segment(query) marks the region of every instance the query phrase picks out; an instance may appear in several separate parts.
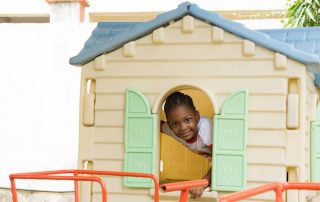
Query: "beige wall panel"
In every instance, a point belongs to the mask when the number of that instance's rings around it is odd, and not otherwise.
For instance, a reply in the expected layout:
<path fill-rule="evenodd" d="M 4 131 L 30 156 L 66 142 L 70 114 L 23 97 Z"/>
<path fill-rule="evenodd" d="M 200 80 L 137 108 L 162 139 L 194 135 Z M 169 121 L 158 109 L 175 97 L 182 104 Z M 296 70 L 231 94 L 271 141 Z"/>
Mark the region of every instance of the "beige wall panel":
<path fill-rule="evenodd" d="M 311 78 L 312 77 L 307 75 L 307 79 L 306 98 L 306 117 L 304 121 L 306 125 L 305 130 L 306 128 L 305 135 L 305 156 L 304 154 L 305 162 L 305 177 L 308 182 L 310 179 L 310 160 L 311 156 L 310 147 L 310 123 L 311 119 L 314 120 L 315 116 L 314 117 L 315 111 L 315 106 L 311 106 L 315 104 L 312 100 L 313 100 L 313 96 L 312 96 L 315 91 L 314 86 L 312 86 L 313 81 L 311 82 L 310 80 Z"/>
<path fill-rule="evenodd" d="M 226 31 L 224 33 L 224 43 L 240 43 L 244 40 L 243 39 L 233 34 Z"/>
<path fill-rule="evenodd" d="M 164 33 L 165 35 L 165 41 L 163 41 L 167 44 L 181 44 L 202 43 L 212 43 L 212 27 L 210 26 L 203 26 L 201 27 L 196 27 L 196 29 L 191 33 L 181 33 L 181 27 L 167 28 Z M 227 32 L 224 32 L 224 39 L 223 43 L 241 43 L 243 39 L 239 37 L 233 35 Z"/>
<path fill-rule="evenodd" d="M 150 104 L 151 109 L 153 105 L 157 100 L 159 95 L 160 94 L 154 93 L 144 93 L 145 97 L 146 97 Z"/>
<path fill-rule="evenodd" d="M 252 94 L 254 95 L 250 95 L 249 100 L 249 111 L 268 111 L 285 112 L 286 110 L 286 100 L 285 96 L 275 95 L 268 95 L 266 94 L 262 95 L 258 95 Z"/>
<path fill-rule="evenodd" d="M 277 147 L 271 148 L 273 147 L 267 147 L 263 148 L 255 147 L 248 146 L 246 153 L 247 157 L 247 160 L 248 164 L 260 164 L 279 165 L 285 165 L 286 163 L 286 150 L 285 148 Z"/>
<path fill-rule="evenodd" d="M 201 21 L 197 19 L 195 19 L 194 22 L 196 29 L 201 29 L 208 28 L 212 29 L 212 26 L 216 26 L 215 25 L 211 25 L 205 22 Z M 239 37 L 234 35 L 227 32 L 225 32 L 225 41 L 228 42 L 239 42 L 243 40 Z M 181 29 L 182 23 L 181 21 L 176 21 L 178 22 L 173 23 L 166 27 L 166 29 Z"/>
<path fill-rule="evenodd" d="M 136 202 L 134 201 L 141 202 L 146 202 L 151 201 L 149 202 L 154 202 L 153 195 L 154 197 L 154 192 L 151 188 L 148 192 L 150 193 L 148 194 L 142 194 L 146 197 L 142 199 L 140 197 L 136 197 L 140 195 L 141 194 L 131 193 L 125 193 L 121 198 L 121 193 L 111 193 L 110 195 L 110 199 L 108 196 L 108 201 L 113 202 L 117 202 L 130 201 Z M 159 197 L 160 195 L 160 202 L 175 202 L 179 201 L 180 196 L 180 192 L 170 192 L 164 193 L 160 192 Z M 206 189 L 201 198 L 196 200 L 196 201 L 201 202 L 212 202 L 217 200 L 215 200 L 217 197 L 217 193 L 213 191 L 211 192 L 207 190 Z M 98 202 L 101 202 L 101 196 L 100 192 L 96 192 L 95 194 L 94 192 L 94 200 Z M 138 200 L 142 200 L 143 201 L 136 201 Z"/>
<path fill-rule="evenodd" d="M 125 95 L 124 93 L 120 94 L 121 93 L 117 94 L 96 94 L 96 102 L 95 109 L 98 110 L 123 110 L 124 112 L 125 104 Z M 157 98 L 158 94 L 153 94 L 147 93 L 149 94 L 144 93 L 145 97 L 148 99 L 150 104 L 155 102 Z"/>
<path fill-rule="evenodd" d="M 271 202 L 271 201 L 274 202 L 275 200 L 275 195 L 273 191 L 269 191 L 271 192 L 267 192 L 263 194 L 258 195 L 254 197 L 249 198 L 249 200 L 244 200 L 240 202 L 268 202 L 266 201 Z M 264 185 L 266 184 L 264 182 L 258 183 L 260 182 L 250 182 L 250 180 L 247 184 L 247 189 L 258 187 Z"/>
<path fill-rule="evenodd" d="M 173 44 L 178 43 L 182 44 L 188 43 L 186 44 L 197 43 L 211 43 L 211 29 L 213 28 L 207 27 L 196 27 L 196 29 L 191 33 L 182 33 L 181 31 L 181 27 L 174 27 L 176 28 L 166 29 L 165 28 L 164 36 L 165 34 L 165 38 L 164 43 L 169 44 Z"/>
<path fill-rule="evenodd" d="M 306 73 L 307 72 L 306 69 L 306 65 L 290 58 L 288 57 L 287 63 L 288 67 L 293 68 L 299 67 L 300 68 Z"/>
<path fill-rule="evenodd" d="M 136 45 L 151 44 L 153 44 L 153 39 L 152 34 L 151 34 L 144 36 L 140 38 L 135 41 L 136 43 Z"/>
<path fill-rule="evenodd" d="M 155 60 L 163 61 L 172 60 L 186 60 L 190 61 L 197 60 L 226 60 L 241 59 L 246 60 L 261 59 L 273 59 L 273 52 L 267 50 L 259 46 L 256 46 L 256 52 L 255 56 L 250 57 L 246 58 L 242 56 L 242 44 L 234 43 L 236 44 L 224 44 L 176 44 L 150 45 L 136 45 L 136 53 L 135 57 L 129 58 L 125 58 L 122 53 L 122 49 L 119 49 L 106 55 L 107 61 L 117 61 L 122 60 L 129 61 L 142 60 L 146 61 Z"/>
<path fill-rule="evenodd" d="M 95 143 L 93 149 L 93 158 L 96 159 L 111 159 L 122 160 L 124 157 L 124 145 L 122 144 L 114 144 L 116 143 L 107 144 Z"/>
<path fill-rule="evenodd" d="M 173 75 L 178 78 L 181 77 L 188 77 L 192 76 L 205 77 L 211 76 L 218 77 L 225 77 L 232 76 L 230 72 L 237 72 L 237 76 L 241 77 L 246 76 L 269 77 L 269 76 L 296 77 L 304 74 L 301 68 L 290 68 L 285 71 L 273 71 L 273 61 L 269 59 L 263 60 L 240 60 L 220 61 L 216 60 L 176 61 L 165 61 L 161 62 L 153 61 L 108 61 L 108 67 L 106 71 L 92 71 L 85 76 L 90 78 L 113 77 L 111 78 L 120 77 L 172 77 Z"/>
<path fill-rule="evenodd" d="M 285 129 L 283 130 L 249 130 L 248 133 L 248 144 L 249 146 L 260 147 L 286 147 L 286 131 Z"/>
<path fill-rule="evenodd" d="M 315 93 L 318 94 L 317 89 L 314 84 L 314 75 L 310 73 L 306 73 L 306 83 L 307 81 L 306 88 L 306 119 L 301 121 L 305 121 L 305 126 L 306 124 L 305 131 L 305 174 L 306 180 L 310 180 L 310 158 L 311 154 L 310 141 L 311 137 L 310 136 L 310 122 L 314 120 L 315 118 L 316 105 L 315 100 Z"/>
<path fill-rule="evenodd" d="M 103 72 L 91 72 L 95 74 L 90 75 L 94 77 L 98 76 L 101 77 L 154 77 L 173 76 L 177 77 L 192 76 L 230 76 L 231 72 L 238 71 L 237 76 L 287 76 L 288 73 L 272 71 L 273 60 L 234 60 L 226 62 L 227 61 L 207 60 L 197 60 L 195 61 L 165 61 L 161 62 L 151 61 L 134 61 L 130 62 L 126 61 L 121 62 L 119 61 L 109 61 L 108 70 Z M 293 73 L 297 74 L 297 72 L 292 72 Z"/>
<path fill-rule="evenodd" d="M 247 174 L 247 180 L 252 182 L 256 181 L 257 182 L 263 182 L 267 183 L 272 182 L 279 182 L 277 181 L 285 182 L 286 180 L 286 175 L 287 171 L 285 166 L 262 165 L 256 164 L 257 165 L 250 164 L 248 165 Z"/>
<path fill-rule="evenodd" d="M 108 126 L 109 127 L 123 127 L 124 125 L 124 111 L 117 111 L 97 110 L 95 114 L 96 114 L 95 119 L 95 126 L 104 127 Z"/>
<path fill-rule="evenodd" d="M 286 110 L 286 97 L 281 95 L 265 94 L 252 94 L 249 90 L 249 111 L 261 111 L 280 112 L 285 112 Z M 226 95 L 216 94 L 215 99 L 216 99 L 220 107 L 226 98 Z"/>
<path fill-rule="evenodd" d="M 94 160 L 93 165 L 93 169 L 96 170 L 100 170 L 117 171 L 123 171 L 123 168 L 124 164 L 123 160 L 114 159 L 112 160 Z"/>
<path fill-rule="evenodd" d="M 284 112 L 266 112 L 260 111 L 262 112 L 249 112 L 248 119 L 248 123 L 249 129 L 268 129 L 266 130 L 275 129 L 285 129 L 286 127 L 286 113 Z"/>
<path fill-rule="evenodd" d="M 96 94 L 96 98 L 95 109 L 98 110 L 109 110 L 107 109 L 114 110 L 124 110 L 125 102 L 125 95 L 124 93 L 122 94 Z"/>
<path fill-rule="evenodd" d="M 180 192 L 176 191 L 177 192 L 168 192 L 164 193 L 160 192 L 159 196 L 160 200 L 160 202 L 178 202 L 180 197 Z M 203 194 L 200 199 L 199 197 L 196 201 L 203 202 L 212 202 L 216 201 L 216 200 L 218 196 L 217 192 L 213 191 L 211 191 L 207 188 L 203 193 Z M 189 199 L 189 201 L 194 201 L 196 200 Z M 152 196 L 154 195 L 152 192 Z M 151 192 L 150 193 L 151 195 Z"/>
<path fill-rule="evenodd" d="M 123 185 L 123 177 L 119 176 L 103 176 L 102 178 L 106 183 L 106 185 L 108 193 L 113 193 L 132 194 L 130 195 L 137 194 L 144 194 L 147 196 L 149 195 L 149 191 L 148 189 L 144 189 L 128 188 Z M 93 186 L 93 192 L 102 192 L 98 183 L 95 183 Z M 112 202 L 111 199 L 110 202 Z"/>
<path fill-rule="evenodd" d="M 307 87 L 306 98 L 306 120 L 308 124 L 311 121 L 315 121 L 316 119 L 317 114 L 316 111 L 317 105 L 319 101 L 319 95 L 317 91 L 310 91 Z"/>
<path fill-rule="evenodd" d="M 94 127 L 94 132 L 93 141 L 96 143 L 123 143 L 124 141 L 124 128 L 120 127 Z"/>
<path fill-rule="evenodd" d="M 91 73 L 89 72 L 95 71 L 94 68 L 94 60 L 91 61 L 85 64 L 81 67 L 81 72 L 82 76 L 81 74 L 82 79 L 87 79 L 89 78 L 85 76 Z M 105 57 L 104 59 L 106 59 Z M 102 60 L 101 62 L 103 62 Z"/>
<path fill-rule="evenodd" d="M 110 201 L 111 202 L 153 202 L 153 199 L 147 194 L 126 194 L 116 193 L 112 193 L 107 196 L 108 200 L 108 202 Z M 93 193 L 92 202 L 101 202 L 101 194 L 99 193 Z"/>
<path fill-rule="evenodd" d="M 191 78 L 126 78 L 102 78 L 97 80 L 96 87 L 96 93 L 124 93 L 127 87 L 134 88 L 144 93 L 160 93 L 169 86 L 179 83 L 184 83 L 191 82 L 198 83 L 206 87 L 214 93 L 230 93 L 238 89 L 243 88 L 248 88 L 250 93 L 269 94 L 283 94 L 283 95 L 287 93 L 287 78 L 271 78 L 241 77 L 236 78 L 232 77 L 202 78 L 204 77 L 195 77 Z"/>
<path fill-rule="evenodd" d="M 314 79 L 311 79 L 310 77 L 306 79 L 307 85 L 307 90 L 310 92 L 317 92 L 317 89 L 314 83 Z"/>
<path fill-rule="evenodd" d="M 79 162 L 79 166 L 82 166 L 82 161 L 87 160 L 91 160 L 92 158 L 93 136 L 94 137 L 93 131 L 93 127 L 83 127 L 81 124 L 80 127 L 80 131 L 79 140 L 78 144 L 79 148 L 78 158 Z"/>

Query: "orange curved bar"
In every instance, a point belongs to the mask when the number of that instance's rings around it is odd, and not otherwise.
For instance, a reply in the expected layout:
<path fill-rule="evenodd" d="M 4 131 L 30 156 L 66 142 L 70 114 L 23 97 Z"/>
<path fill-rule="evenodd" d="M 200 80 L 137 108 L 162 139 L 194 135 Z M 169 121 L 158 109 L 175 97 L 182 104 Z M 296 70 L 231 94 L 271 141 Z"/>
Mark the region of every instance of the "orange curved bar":
<path fill-rule="evenodd" d="M 295 182 L 292 182 L 288 183 L 283 183 L 286 190 L 287 189 L 297 189 L 302 190 L 300 189 L 307 190 L 320 190 L 320 183 L 309 183 Z"/>
<path fill-rule="evenodd" d="M 237 192 L 224 196 L 219 199 L 219 202 L 225 202 L 236 201 L 254 196 L 265 192 L 272 191 L 276 190 L 278 188 L 279 184 L 280 183 L 271 183 L 258 187 L 246 190 Z"/>
<path fill-rule="evenodd" d="M 102 202 L 107 202 L 107 194 L 106 187 L 105 183 L 101 178 L 92 176 L 52 176 L 40 175 L 36 176 L 33 174 L 28 175 L 27 173 L 26 173 L 22 175 L 16 174 L 17 175 L 14 174 L 10 175 L 11 188 L 13 200 L 13 202 L 18 202 L 17 192 L 16 190 L 15 179 L 29 179 L 48 180 L 63 180 L 82 181 L 94 181 L 98 183 L 100 185 L 102 193 Z M 78 193 L 75 188 L 75 195 L 76 193 L 75 200 L 77 202 L 78 200 Z"/>
<path fill-rule="evenodd" d="M 149 178 L 153 180 L 154 186 L 154 201 L 157 202 L 159 201 L 159 183 L 157 179 L 154 175 L 145 173 L 122 172 L 118 171 L 112 171 L 90 170 L 55 170 L 51 171 L 45 171 L 35 172 L 21 173 L 11 174 L 10 176 L 12 196 L 13 196 L 13 202 L 18 202 L 16 187 L 15 183 L 15 179 L 35 179 L 42 180 L 40 179 L 47 180 L 74 180 L 75 198 L 75 202 L 79 202 L 78 193 L 78 181 L 94 181 L 99 183 L 102 191 L 102 201 L 107 202 L 107 192 L 105 183 L 100 177 L 94 176 L 87 176 L 90 175 L 103 175 L 120 176 Z M 86 176 L 80 176 L 84 174 Z"/>
<path fill-rule="evenodd" d="M 195 180 L 179 182 L 169 183 L 160 185 L 162 191 L 166 192 L 177 191 L 181 191 L 180 196 L 179 202 L 187 202 L 188 200 L 188 195 L 189 191 L 191 188 L 200 187 L 205 187 L 209 185 L 208 180 L 204 179 L 200 180 Z"/>
<path fill-rule="evenodd" d="M 246 199 L 250 197 L 270 191 L 274 191 L 275 193 L 275 201 L 278 202 L 283 202 L 283 198 L 282 196 L 284 191 L 292 189 L 305 190 L 320 190 L 320 183 L 313 183 L 293 182 L 286 182 L 280 183 L 282 182 L 278 182 L 276 183 L 271 183 L 258 187 L 238 192 L 227 195 L 220 198 L 219 198 L 218 202 L 231 202 Z"/>
<path fill-rule="evenodd" d="M 208 180 L 204 179 L 200 180 L 196 180 L 186 181 L 178 182 L 168 183 L 160 185 L 160 189 L 165 192 L 179 191 L 182 190 L 198 187 L 201 187 L 208 186 Z"/>

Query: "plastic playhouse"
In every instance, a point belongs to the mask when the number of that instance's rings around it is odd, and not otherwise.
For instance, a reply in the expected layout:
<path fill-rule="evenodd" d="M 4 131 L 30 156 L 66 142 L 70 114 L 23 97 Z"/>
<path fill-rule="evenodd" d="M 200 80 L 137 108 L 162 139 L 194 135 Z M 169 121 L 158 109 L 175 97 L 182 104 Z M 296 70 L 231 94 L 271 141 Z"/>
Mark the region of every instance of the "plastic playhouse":
<path fill-rule="evenodd" d="M 75 180 L 75 187 L 81 201 L 97 201 L 106 200 L 104 188 L 99 188 L 93 181 L 103 184 L 100 180 L 78 175 L 99 170 L 107 174 L 107 169 L 131 174 L 123 179 L 104 176 L 103 180 L 109 181 L 108 194 L 109 201 L 178 201 L 180 194 L 159 193 L 157 179 L 160 184 L 168 184 L 185 181 L 191 186 L 191 181 L 199 179 L 212 166 L 212 179 L 211 190 L 206 191 L 198 201 L 211 201 L 219 198 L 223 201 L 236 201 L 252 195 L 250 201 L 275 201 L 275 195 L 267 191 L 274 190 L 278 201 L 320 201 L 318 192 L 303 191 L 299 189 L 318 189 L 320 178 L 320 109 L 319 104 L 320 36 L 320 27 L 293 29 L 265 30 L 251 30 L 240 24 L 224 18 L 217 14 L 203 9 L 192 3 L 186 2 L 179 5 L 176 9 L 166 12 L 147 22 L 99 22 L 80 52 L 70 59 L 70 64 L 81 67 L 82 72 L 81 81 L 80 122 L 78 171 L 68 171 L 72 176 L 67 180 Z M 181 91 L 191 96 L 200 113 L 211 118 L 214 125 L 212 162 L 191 153 L 171 139 L 160 133 L 159 124 L 164 117 L 162 106 L 167 96 L 174 91 Z M 155 177 L 148 179 L 144 178 L 130 177 L 132 173 L 146 173 Z M 42 178 L 51 176 L 50 172 L 32 176 Z M 15 177 L 22 178 L 29 175 L 18 175 Z M 89 182 L 77 184 L 83 180 Z M 190 189 L 185 187 L 178 190 Z M 284 192 L 288 189 L 295 191 Z"/>

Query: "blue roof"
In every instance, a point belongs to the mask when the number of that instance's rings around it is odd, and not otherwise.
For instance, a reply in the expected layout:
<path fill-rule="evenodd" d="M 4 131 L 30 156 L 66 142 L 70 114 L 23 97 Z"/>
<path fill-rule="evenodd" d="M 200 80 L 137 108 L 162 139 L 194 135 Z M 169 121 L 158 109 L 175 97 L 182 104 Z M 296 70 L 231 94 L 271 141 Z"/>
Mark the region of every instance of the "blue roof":
<path fill-rule="evenodd" d="M 216 13 L 199 8 L 196 4 L 186 2 L 181 4 L 175 9 L 161 14 L 151 21 L 145 22 L 99 22 L 79 54 L 71 58 L 69 62 L 73 65 L 83 65 L 93 60 L 100 55 L 114 50 L 119 48 L 129 41 L 135 40 L 153 32 L 156 29 L 168 25 L 170 21 L 175 21 L 179 20 L 185 16 L 189 15 L 219 27 L 231 33 L 254 42 L 259 45 L 283 54 L 302 63 L 306 64 L 311 67 L 314 74 L 320 70 L 320 27 L 307 28 L 287 29 L 259 30 L 252 30 L 239 23 L 226 19 Z"/>
<path fill-rule="evenodd" d="M 276 40 L 290 44 L 291 46 L 309 53 L 315 54 L 319 56 L 320 56 L 320 27 L 306 27 L 304 28 L 293 28 L 281 29 L 259 30 L 259 31 L 267 34 L 272 38 Z"/>

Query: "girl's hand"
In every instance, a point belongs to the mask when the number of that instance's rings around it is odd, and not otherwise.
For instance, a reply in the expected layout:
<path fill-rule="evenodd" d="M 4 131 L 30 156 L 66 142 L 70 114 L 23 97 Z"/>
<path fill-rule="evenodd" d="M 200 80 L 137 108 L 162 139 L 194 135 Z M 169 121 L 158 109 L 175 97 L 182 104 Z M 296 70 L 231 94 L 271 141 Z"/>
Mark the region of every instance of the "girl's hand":
<path fill-rule="evenodd" d="M 190 194 L 192 199 L 200 198 L 202 195 L 204 191 L 204 189 L 207 187 L 195 187 L 197 188 L 190 189 L 189 192 Z"/>
<path fill-rule="evenodd" d="M 192 199 L 195 199 L 201 197 L 204 191 L 207 187 L 210 187 L 211 181 L 211 168 L 210 168 L 207 173 L 202 179 L 204 179 L 208 180 L 208 186 L 204 187 L 197 187 L 189 190 L 189 192 L 191 196 Z"/>

